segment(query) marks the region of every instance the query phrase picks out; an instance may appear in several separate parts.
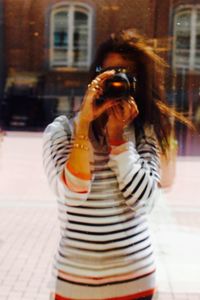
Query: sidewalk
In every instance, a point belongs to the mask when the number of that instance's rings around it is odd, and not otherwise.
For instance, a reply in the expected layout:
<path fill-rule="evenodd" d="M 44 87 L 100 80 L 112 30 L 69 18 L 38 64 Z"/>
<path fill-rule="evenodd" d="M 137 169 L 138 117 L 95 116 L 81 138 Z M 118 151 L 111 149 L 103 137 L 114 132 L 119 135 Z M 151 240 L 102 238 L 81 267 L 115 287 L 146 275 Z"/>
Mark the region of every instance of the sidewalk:
<path fill-rule="evenodd" d="M 59 225 L 57 221 L 57 212 L 56 201 L 47 184 L 43 171 L 41 157 L 41 150 L 42 142 L 40 133 L 8 133 L 4 138 L 0 152 L 0 282 L 0 300 L 48 300 L 50 275 L 52 259 L 59 234 Z M 200 300 L 200 211 L 199 180 L 200 158 L 179 158 L 177 165 L 177 174 L 175 186 L 169 191 L 164 193 L 158 200 L 150 219 L 158 266 L 158 284 L 159 288 L 155 300 Z"/>

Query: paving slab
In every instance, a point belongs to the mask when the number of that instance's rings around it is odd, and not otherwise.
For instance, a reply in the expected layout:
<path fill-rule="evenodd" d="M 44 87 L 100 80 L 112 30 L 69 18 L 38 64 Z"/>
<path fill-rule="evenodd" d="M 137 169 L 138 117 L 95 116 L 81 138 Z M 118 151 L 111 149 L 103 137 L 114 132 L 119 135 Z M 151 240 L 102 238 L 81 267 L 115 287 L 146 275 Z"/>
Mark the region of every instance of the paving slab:
<path fill-rule="evenodd" d="M 53 257 L 59 237 L 59 225 L 57 219 L 57 208 L 55 198 L 48 186 L 43 170 L 41 155 L 42 151 L 42 133 L 18 133 L 8 132 L 1 145 L 0 160 L 0 267 L 0 300 L 45 300 L 49 299 L 50 276 Z M 200 300 L 200 204 L 198 192 L 200 183 L 199 178 L 200 158 L 190 158 L 178 158 L 175 184 L 171 189 L 162 192 L 150 217 L 150 221 L 158 268 L 157 274 L 158 280 L 158 292 L 154 300 Z"/>

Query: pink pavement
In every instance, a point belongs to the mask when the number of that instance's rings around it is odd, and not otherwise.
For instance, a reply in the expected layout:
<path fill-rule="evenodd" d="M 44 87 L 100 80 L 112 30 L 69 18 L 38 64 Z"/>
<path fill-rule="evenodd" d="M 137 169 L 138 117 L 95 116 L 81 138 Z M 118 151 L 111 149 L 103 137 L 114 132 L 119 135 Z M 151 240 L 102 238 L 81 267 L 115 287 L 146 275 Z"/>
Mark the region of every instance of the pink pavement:
<path fill-rule="evenodd" d="M 59 235 L 59 225 L 57 221 L 57 210 L 55 198 L 49 188 L 43 171 L 42 160 L 42 133 L 16 132 L 7 132 L 1 141 L 0 154 L 0 283 L 0 300 L 45 300 L 49 299 L 50 276 L 52 261 Z M 200 184 L 199 172 L 200 168 L 200 157 L 178 157 L 177 162 L 176 176 L 174 184 L 171 189 L 163 191 L 158 199 L 150 218 L 157 261 L 158 292 L 155 298 L 157 300 L 200 300 L 200 198 L 199 194 Z"/>

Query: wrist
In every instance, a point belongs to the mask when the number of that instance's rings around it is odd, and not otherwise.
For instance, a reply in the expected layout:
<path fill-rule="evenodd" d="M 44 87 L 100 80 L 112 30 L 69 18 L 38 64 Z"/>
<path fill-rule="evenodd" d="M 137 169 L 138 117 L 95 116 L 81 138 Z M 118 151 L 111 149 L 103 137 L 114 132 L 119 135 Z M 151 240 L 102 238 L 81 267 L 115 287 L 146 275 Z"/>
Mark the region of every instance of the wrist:
<path fill-rule="evenodd" d="M 126 142 L 125 137 L 124 139 L 123 131 L 119 130 L 115 131 L 107 131 L 108 142 L 112 145 L 118 145 L 123 143 Z"/>
<path fill-rule="evenodd" d="M 90 121 L 89 123 L 88 121 L 83 119 L 84 118 L 79 117 L 76 123 L 76 135 L 83 135 L 88 137 L 89 129 L 90 125 Z"/>
<path fill-rule="evenodd" d="M 127 142 L 123 137 L 119 138 L 120 137 L 115 137 L 117 138 L 112 138 L 108 139 L 110 146 L 119 146 Z"/>

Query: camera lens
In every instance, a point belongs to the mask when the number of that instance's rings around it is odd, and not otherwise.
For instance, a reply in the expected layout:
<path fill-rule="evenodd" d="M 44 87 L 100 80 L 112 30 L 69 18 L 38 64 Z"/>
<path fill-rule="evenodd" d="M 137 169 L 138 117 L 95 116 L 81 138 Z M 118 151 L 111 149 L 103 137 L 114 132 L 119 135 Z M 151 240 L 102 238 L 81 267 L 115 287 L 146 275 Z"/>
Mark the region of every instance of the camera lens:
<path fill-rule="evenodd" d="M 117 73 L 112 77 L 105 81 L 104 97 L 112 98 L 119 99 L 117 98 L 128 97 L 130 94 L 130 83 L 128 78 L 126 74 L 124 73 Z"/>
<path fill-rule="evenodd" d="M 116 72 L 113 76 L 106 80 L 104 84 L 104 91 L 102 96 L 98 99 L 97 100 L 96 105 L 100 105 L 107 99 L 105 98 L 110 98 L 118 100 L 118 99 L 125 98 L 123 99 L 129 98 L 130 94 L 133 97 L 135 92 L 136 88 L 137 81 L 135 76 L 134 76 L 128 72 L 126 68 L 122 67 L 111 67 L 104 69 L 100 69 L 100 66 L 98 70 L 100 74 L 101 73 L 107 70 L 115 70 Z"/>

